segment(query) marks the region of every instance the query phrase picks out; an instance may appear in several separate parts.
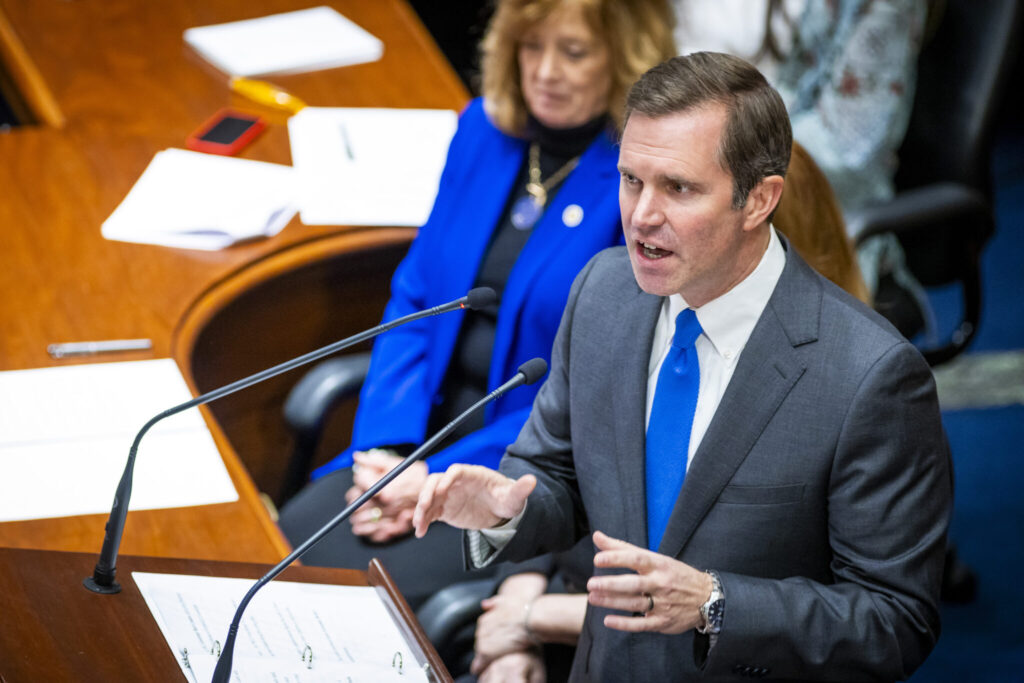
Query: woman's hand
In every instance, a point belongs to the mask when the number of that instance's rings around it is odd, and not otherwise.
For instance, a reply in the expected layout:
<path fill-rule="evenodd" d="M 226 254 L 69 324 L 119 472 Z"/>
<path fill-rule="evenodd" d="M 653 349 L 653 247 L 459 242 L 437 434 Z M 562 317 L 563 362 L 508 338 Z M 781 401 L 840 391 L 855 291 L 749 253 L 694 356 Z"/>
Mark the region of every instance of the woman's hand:
<path fill-rule="evenodd" d="M 543 594 L 547 584 L 547 578 L 538 573 L 531 572 L 511 576 L 503 582 L 497 594 L 482 601 L 484 613 L 478 618 L 475 639 L 475 656 L 471 666 L 471 672 L 479 676 L 494 660 L 507 654 L 533 649 L 538 643 L 531 635 L 527 621 L 529 614 L 528 607 Z"/>
<path fill-rule="evenodd" d="M 388 514 L 393 515 L 401 510 L 414 510 L 421 489 L 428 475 L 428 466 L 422 462 L 416 462 L 411 465 L 400 475 L 378 493 L 373 499 Z M 367 490 L 382 477 L 400 464 L 404 459 L 393 452 L 380 449 L 374 449 L 367 452 L 356 452 L 353 457 L 355 466 L 353 475 L 354 487 L 358 487 L 363 491 Z"/>
<path fill-rule="evenodd" d="M 351 517 L 352 530 L 355 535 L 360 536 L 373 543 L 383 543 L 407 534 L 413 529 L 412 522 L 413 510 L 402 511 L 393 516 L 385 515 L 380 507 L 374 505 L 372 500 L 366 506 Z"/>
<path fill-rule="evenodd" d="M 416 462 L 408 468 L 351 517 L 352 530 L 356 535 L 364 537 L 373 542 L 381 543 L 411 532 L 413 514 L 420 490 L 428 474 L 426 463 Z M 356 452 L 353 457 L 353 485 L 346 493 L 346 502 L 351 503 L 404 459 L 390 451 L 379 449 L 364 452 Z"/>
<path fill-rule="evenodd" d="M 493 661 L 478 677 L 478 683 L 506 683 L 510 682 L 521 683 L 546 683 L 546 673 L 544 663 L 540 654 L 534 651 L 518 652 L 505 655 Z"/>

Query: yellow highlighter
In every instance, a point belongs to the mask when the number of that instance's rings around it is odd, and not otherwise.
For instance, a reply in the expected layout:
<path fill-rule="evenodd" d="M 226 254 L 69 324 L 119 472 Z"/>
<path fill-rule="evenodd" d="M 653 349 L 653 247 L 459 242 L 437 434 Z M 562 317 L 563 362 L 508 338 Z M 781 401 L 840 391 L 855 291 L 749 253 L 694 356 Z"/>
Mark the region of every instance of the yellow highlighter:
<path fill-rule="evenodd" d="M 236 76 L 232 76 L 229 81 L 230 88 L 235 92 L 254 101 L 267 106 L 295 113 L 307 105 L 298 98 L 266 81 L 252 79 Z"/>

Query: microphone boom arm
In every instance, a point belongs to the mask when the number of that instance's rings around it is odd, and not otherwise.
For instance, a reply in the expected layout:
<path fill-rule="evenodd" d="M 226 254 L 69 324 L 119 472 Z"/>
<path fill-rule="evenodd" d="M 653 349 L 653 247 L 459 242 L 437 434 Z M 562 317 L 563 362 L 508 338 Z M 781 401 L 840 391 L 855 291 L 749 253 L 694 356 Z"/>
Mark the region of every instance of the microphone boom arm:
<path fill-rule="evenodd" d="M 111 594 L 120 592 L 121 588 L 116 581 L 116 561 L 125 525 L 131 493 L 135 460 L 141 439 L 157 422 L 188 409 L 208 403 L 288 371 L 322 358 L 369 339 L 400 325 L 454 310 L 465 308 L 480 308 L 493 302 L 497 296 L 488 288 L 478 288 L 459 299 L 401 317 L 331 344 L 206 393 L 165 411 L 149 420 L 137 434 L 131 447 L 125 469 L 116 490 L 111 512 L 105 527 L 105 534 L 101 552 L 92 576 L 84 579 L 83 583 L 88 589 L 98 593 Z"/>
<path fill-rule="evenodd" d="M 229 680 L 231 670 L 234 643 L 244 610 L 259 589 L 278 575 L 360 507 L 414 463 L 421 459 L 471 414 L 508 391 L 521 385 L 533 383 L 543 375 L 547 367 L 543 359 L 535 358 L 521 365 L 515 376 L 472 405 L 426 441 L 394 468 L 384 475 L 368 489 L 270 570 L 253 585 L 239 603 L 220 654 L 213 677 L 214 683 Z"/>

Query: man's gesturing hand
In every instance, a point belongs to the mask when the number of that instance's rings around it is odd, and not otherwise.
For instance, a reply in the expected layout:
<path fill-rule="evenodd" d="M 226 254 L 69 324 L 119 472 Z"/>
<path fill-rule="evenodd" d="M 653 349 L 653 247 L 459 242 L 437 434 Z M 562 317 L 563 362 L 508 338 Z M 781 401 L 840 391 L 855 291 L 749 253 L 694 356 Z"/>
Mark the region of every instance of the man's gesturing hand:
<path fill-rule="evenodd" d="M 536 479 L 531 475 L 525 475 L 517 480 L 513 480 L 489 468 L 472 465 L 453 465 L 445 472 L 429 476 L 420 494 L 413 519 L 416 536 L 423 537 L 432 521 L 443 521 L 452 526 L 463 529 L 484 529 L 494 526 L 503 520 L 513 518 L 523 510 L 527 497 L 536 485 Z"/>
<path fill-rule="evenodd" d="M 677 560 L 610 537 L 598 531 L 592 535 L 599 552 L 594 557 L 595 568 L 623 568 L 634 570 L 635 574 L 593 576 L 587 583 L 588 599 L 592 605 L 638 614 L 639 616 L 605 615 L 604 625 L 614 629 L 633 632 L 650 631 L 677 635 L 700 624 L 700 608 L 710 597 L 712 586 L 711 576 Z"/>

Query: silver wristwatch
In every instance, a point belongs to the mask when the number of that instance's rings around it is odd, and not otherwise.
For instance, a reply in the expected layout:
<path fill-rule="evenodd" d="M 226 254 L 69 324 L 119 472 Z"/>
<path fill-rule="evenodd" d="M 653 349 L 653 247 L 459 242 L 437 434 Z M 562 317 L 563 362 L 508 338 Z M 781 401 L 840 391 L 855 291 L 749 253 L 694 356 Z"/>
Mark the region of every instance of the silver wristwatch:
<path fill-rule="evenodd" d="M 697 631 L 703 634 L 717 635 L 721 631 L 724 613 L 724 595 L 719 578 L 715 572 L 707 571 L 712 580 L 712 589 L 709 598 L 700 608 L 701 624 L 697 626 Z"/>

